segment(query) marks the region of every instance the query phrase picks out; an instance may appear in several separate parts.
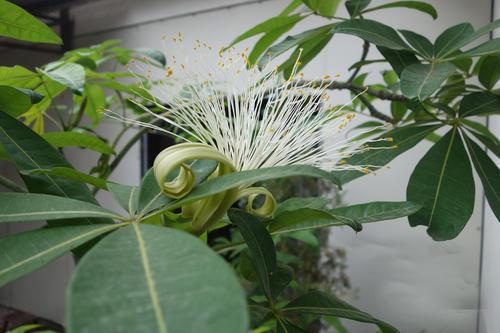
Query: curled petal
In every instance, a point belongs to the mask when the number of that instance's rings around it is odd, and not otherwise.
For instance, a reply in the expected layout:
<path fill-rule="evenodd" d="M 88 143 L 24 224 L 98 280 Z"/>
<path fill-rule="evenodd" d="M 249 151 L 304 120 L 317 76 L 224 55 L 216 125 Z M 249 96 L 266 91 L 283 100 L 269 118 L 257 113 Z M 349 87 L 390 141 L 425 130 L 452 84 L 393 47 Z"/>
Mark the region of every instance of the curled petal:
<path fill-rule="evenodd" d="M 243 197 L 247 197 L 247 204 L 245 208 L 248 212 L 263 217 L 271 217 L 274 213 L 277 207 L 277 204 L 271 192 L 263 187 L 250 187 L 242 190 L 239 193 L 238 199 Z M 254 200 L 260 196 L 264 196 L 264 202 L 258 208 L 254 208 Z"/>
<path fill-rule="evenodd" d="M 219 172 L 227 173 L 234 172 L 234 168 L 231 162 L 222 154 L 215 149 L 207 145 L 198 143 L 182 143 L 170 147 L 162 151 L 155 159 L 153 166 L 155 177 L 162 191 L 166 196 L 177 199 L 183 197 L 191 192 L 196 182 L 195 176 L 191 168 L 187 162 L 197 160 L 214 160 L 219 162 Z M 172 180 L 168 180 L 168 176 L 172 174 L 179 167 L 179 174 Z"/>

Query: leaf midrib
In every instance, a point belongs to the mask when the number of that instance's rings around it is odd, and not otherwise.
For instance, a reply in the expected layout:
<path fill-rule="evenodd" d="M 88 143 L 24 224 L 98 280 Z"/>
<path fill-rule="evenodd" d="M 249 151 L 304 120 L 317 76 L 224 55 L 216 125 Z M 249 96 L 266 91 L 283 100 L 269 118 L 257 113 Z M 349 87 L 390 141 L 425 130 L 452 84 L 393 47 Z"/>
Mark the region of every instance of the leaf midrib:
<path fill-rule="evenodd" d="M 161 306 L 158 295 L 156 289 L 152 271 L 149 262 L 149 258 L 146 249 L 144 240 L 142 236 L 141 231 L 137 223 L 132 223 L 137 238 L 139 250 L 141 257 L 141 261 L 143 265 L 148 291 L 150 296 L 154 312 L 158 328 L 160 333 L 168 333 L 166 322 L 162 311 Z"/>
<path fill-rule="evenodd" d="M 438 180 L 438 185 L 436 189 L 436 193 L 435 197 L 431 211 L 431 213 L 429 217 L 428 227 L 429 229 L 432 223 L 435 211 L 439 197 L 441 187 L 443 180 L 444 175 L 447 165 L 452 146 L 453 146 L 454 141 L 457 129 L 453 126 L 452 134 L 450 139 L 450 143 L 447 149 L 443 163 Z"/>

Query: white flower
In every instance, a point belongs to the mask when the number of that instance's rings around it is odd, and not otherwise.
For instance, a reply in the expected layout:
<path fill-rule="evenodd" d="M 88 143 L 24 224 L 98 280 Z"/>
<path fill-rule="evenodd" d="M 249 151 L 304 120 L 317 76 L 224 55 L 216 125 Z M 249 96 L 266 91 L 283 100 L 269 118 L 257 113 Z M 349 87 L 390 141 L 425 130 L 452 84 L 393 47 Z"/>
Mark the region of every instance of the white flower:
<path fill-rule="evenodd" d="M 211 146 L 232 162 L 237 171 L 269 167 L 299 164 L 315 166 L 330 171 L 334 170 L 355 169 L 367 171 L 366 166 L 353 166 L 343 163 L 345 158 L 369 148 L 346 137 L 344 132 L 355 115 L 328 104 L 329 96 L 324 85 L 313 86 L 313 83 L 302 83 L 302 73 L 296 74 L 294 69 L 291 79 L 284 80 L 277 70 L 265 68 L 261 70 L 254 66 L 248 69 L 246 53 L 232 49 L 218 54 L 214 64 L 210 64 L 211 47 L 197 41 L 194 54 L 202 50 L 204 54 L 193 61 L 180 61 L 174 56 L 170 57 L 169 65 L 165 73 L 166 78 L 157 82 L 164 83 L 161 89 L 152 91 L 154 98 L 149 101 L 165 111 L 161 114 L 153 112 L 142 106 L 144 110 L 185 133 L 191 140 Z M 180 136 L 163 127 L 122 118 L 117 114 L 110 112 L 109 116 L 177 136 L 184 140 L 189 141 L 184 136 Z"/>

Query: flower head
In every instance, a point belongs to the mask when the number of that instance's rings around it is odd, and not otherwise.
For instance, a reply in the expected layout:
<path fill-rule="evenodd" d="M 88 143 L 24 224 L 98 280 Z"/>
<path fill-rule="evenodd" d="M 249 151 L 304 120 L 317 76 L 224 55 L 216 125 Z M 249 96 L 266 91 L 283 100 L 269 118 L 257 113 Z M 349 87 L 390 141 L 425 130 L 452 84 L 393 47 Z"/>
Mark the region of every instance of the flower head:
<path fill-rule="evenodd" d="M 145 98 L 163 112 L 158 113 L 138 104 L 145 111 L 169 126 L 164 126 L 128 119 L 111 112 L 108 116 L 170 134 L 188 142 L 167 148 L 157 156 L 153 167 L 156 179 L 164 194 L 173 198 L 181 198 L 190 192 L 195 183 L 195 177 L 189 162 L 195 160 L 216 160 L 219 164 L 211 177 L 217 177 L 231 172 L 297 164 L 315 166 L 329 171 L 350 169 L 367 170 L 365 166 L 352 166 L 345 162 L 345 158 L 369 148 L 346 137 L 345 131 L 355 115 L 330 104 L 325 77 L 321 80 L 304 81 L 301 73 L 296 73 L 297 62 L 289 79 L 284 80 L 276 68 L 249 66 L 246 53 L 233 49 L 221 51 L 213 58 L 213 48 L 198 41 L 193 50 L 197 56 L 194 60 L 180 60 L 172 55 L 162 79 L 155 81 L 161 84 L 150 91 L 151 98 Z M 193 230 L 198 233 L 206 231 L 224 215 L 234 202 L 243 197 L 248 197 L 247 210 L 262 216 L 271 216 L 276 208 L 276 203 L 271 193 L 266 188 L 254 188 L 249 185 L 219 193 L 183 208 L 183 214 L 192 218 Z M 253 208 L 253 201 L 258 196 L 265 196 L 264 204 L 258 208 Z M 175 179 L 168 178 L 177 168 L 179 172 Z M 176 44 L 183 39 L 180 35 L 173 38 Z"/>
<path fill-rule="evenodd" d="M 346 158 L 368 148 L 345 136 L 346 129 L 354 117 L 354 113 L 345 112 L 342 107 L 330 105 L 325 83 L 326 77 L 318 81 L 304 81 L 301 74 L 294 70 L 289 80 L 284 80 L 276 68 L 267 68 L 260 69 L 256 66 L 248 67 L 246 52 L 233 49 L 218 52 L 214 65 L 210 63 L 213 48 L 197 40 L 194 50 L 204 55 L 192 60 L 181 61 L 174 56 L 170 57 L 169 65 L 166 70 L 163 88 L 153 92 L 151 102 L 165 112 L 159 113 L 153 112 L 142 106 L 144 110 L 185 134 L 181 136 L 169 129 L 154 125 L 134 122 L 179 137 L 183 140 L 199 142 L 214 148 L 231 161 L 237 171 L 269 167 L 299 164 L 315 166 L 330 171 L 334 170 L 355 169 L 363 170 L 365 166 L 352 166 L 343 162 Z M 180 37 L 174 37 L 177 44 Z"/>

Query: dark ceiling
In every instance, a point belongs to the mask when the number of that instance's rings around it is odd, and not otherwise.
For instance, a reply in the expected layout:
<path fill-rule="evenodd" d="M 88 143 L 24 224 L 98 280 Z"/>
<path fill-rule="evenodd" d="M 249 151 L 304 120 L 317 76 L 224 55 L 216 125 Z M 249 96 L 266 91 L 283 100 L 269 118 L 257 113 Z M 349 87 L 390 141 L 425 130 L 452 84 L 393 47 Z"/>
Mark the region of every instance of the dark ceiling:
<path fill-rule="evenodd" d="M 30 12 L 35 13 L 49 12 L 57 10 L 66 9 L 71 7 L 89 1 L 87 0 L 12 0 L 12 2 L 20 6 Z"/>

